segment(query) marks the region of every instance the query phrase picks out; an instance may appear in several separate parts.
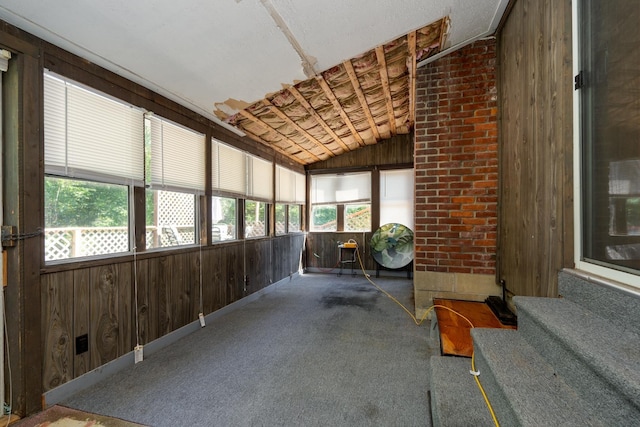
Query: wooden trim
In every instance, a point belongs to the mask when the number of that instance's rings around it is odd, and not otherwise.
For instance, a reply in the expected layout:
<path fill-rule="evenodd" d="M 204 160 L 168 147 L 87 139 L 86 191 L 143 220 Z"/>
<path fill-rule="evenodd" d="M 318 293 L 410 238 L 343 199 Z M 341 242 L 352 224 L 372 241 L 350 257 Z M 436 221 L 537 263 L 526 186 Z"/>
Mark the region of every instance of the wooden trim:
<path fill-rule="evenodd" d="M 416 56 L 416 41 L 417 35 L 415 31 L 408 34 L 407 38 L 409 53 L 408 61 L 409 75 L 409 126 L 412 127 L 415 122 L 416 94 L 416 75 L 417 71 Z"/>
<path fill-rule="evenodd" d="M 331 102 L 336 110 L 339 114 L 343 120 L 345 124 L 349 129 L 356 140 L 361 147 L 365 145 L 364 141 L 344 110 L 335 95 L 326 81 L 322 75 L 316 76 L 316 80 L 322 89 L 325 95 Z"/>
<path fill-rule="evenodd" d="M 360 86 L 360 84 L 352 63 L 351 60 L 343 61 L 343 64 L 352 84 L 355 93 L 361 105 L 361 107 L 366 117 L 370 127 L 374 135 L 375 140 L 377 141 L 381 139 L 378 129 L 369 107 L 365 96 Z"/>
<path fill-rule="evenodd" d="M 380 208 L 381 204 L 380 199 L 380 170 L 376 166 L 371 172 L 371 230 L 377 230 L 380 226 Z"/>
<path fill-rule="evenodd" d="M 135 216 L 134 219 L 135 222 L 134 227 L 134 239 L 136 247 L 136 252 L 142 252 L 146 251 L 146 202 L 146 192 L 144 187 L 133 187 L 133 200 Z"/>

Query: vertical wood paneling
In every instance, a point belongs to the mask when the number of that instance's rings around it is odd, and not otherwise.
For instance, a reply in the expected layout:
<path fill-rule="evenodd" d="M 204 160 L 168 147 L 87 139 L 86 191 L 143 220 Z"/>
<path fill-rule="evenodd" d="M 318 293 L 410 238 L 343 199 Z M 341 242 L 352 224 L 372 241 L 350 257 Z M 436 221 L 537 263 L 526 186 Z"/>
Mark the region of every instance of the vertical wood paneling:
<path fill-rule="evenodd" d="M 118 327 L 119 323 L 118 319 L 119 311 L 117 304 L 119 300 L 118 290 L 118 265 L 107 265 L 103 266 L 90 268 L 91 298 L 90 308 L 91 328 L 89 339 L 91 366 L 92 370 L 118 357 L 118 348 L 120 340 Z"/>
<path fill-rule="evenodd" d="M 172 266 L 169 256 L 161 256 L 161 257 L 150 259 L 149 270 L 149 276 L 152 280 L 152 284 L 155 286 L 157 295 L 157 331 L 158 337 L 164 336 L 173 330 L 173 324 L 171 304 L 172 297 L 171 294 L 171 284 Z"/>
<path fill-rule="evenodd" d="M 568 254 L 573 253 L 572 194 L 572 93 L 571 64 L 571 2 L 567 0 L 556 2 L 547 1 L 517 0 L 499 36 L 500 187 L 498 277 L 505 281 L 509 292 L 519 295 L 554 296 L 557 292 L 557 271 L 573 262 Z"/>
<path fill-rule="evenodd" d="M 216 289 L 220 287 L 219 283 L 219 279 L 214 276 L 214 272 L 218 270 L 214 266 L 214 258 L 213 254 L 218 251 L 203 249 L 201 262 L 203 274 L 203 312 L 205 315 L 214 311 L 215 304 L 217 299 Z"/>
<path fill-rule="evenodd" d="M 134 295 L 132 283 L 133 276 L 132 263 L 123 263 L 117 265 L 117 279 L 118 289 L 117 294 L 118 298 L 117 305 L 117 315 L 118 345 L 117 356 L 120 356 L 132 350 L 135 344 L 135 340 L 133 339 L 134 327 L 133 317 L 134 313 L 133 307 L 134 303 Z"/>
<path fill-rule="evenodd" d="M 69 302 L 73 307 L 73 339 L 75 345 L 75 338 L 85 334 L 89 335 L 90 331 L 90 280 L 89 269 L 83 269 L 72 271 L 73 277 L 73 300 Z M 84 374 L 90 370 L 90 350 L 76 356 L 74 346 L 74 377 Z"/>
<path fill-rule="evenodd" d="M 140 344 L 144 345 L 156 338 L 155 334 L 152 330 L 154 323 L 151 309 L 153 298 L 152 300 L 151 291 L 148 278 L 149 274 L 149 260 L 137 260 L 134 270 L 138 280 L 132 284 L 135 299 L 136 287 L 137 287 L 138 298 L 134 307 L 133 329 L 133 339 L 134 343 L 140 340 Z"/>
<path fill-rule="evenodd" d="M 43 370 L 43 386 L 45 390 L 49 390 L 73 378 L 74 361 L 73 356 L 73 331 L 72 327 L 73 317 L 73 271 L 43 276 L 41 281 L 43 310 L 42 323 L 42 328 L 44 340 L 43 347 L 45 356 Z"/>
<path fill-rule="evenodd" d="M 329 272 L 334 268 L 339 268 L 339 257 L 338 246 L 339 242 L 346 242 L 352 239 L 358 243 L 360 258 L 365 269 L 370 271 L 376 269 L 376 264 L 370 253 L 370 243 L 373 232 L 359 233 L 354 233 L 342 232 L 340 233 L 310 233 L 307 235 L 306 256 L 308 266 Z M 361 267 L 358 261 L 354 268 L 359 271 Z"/>

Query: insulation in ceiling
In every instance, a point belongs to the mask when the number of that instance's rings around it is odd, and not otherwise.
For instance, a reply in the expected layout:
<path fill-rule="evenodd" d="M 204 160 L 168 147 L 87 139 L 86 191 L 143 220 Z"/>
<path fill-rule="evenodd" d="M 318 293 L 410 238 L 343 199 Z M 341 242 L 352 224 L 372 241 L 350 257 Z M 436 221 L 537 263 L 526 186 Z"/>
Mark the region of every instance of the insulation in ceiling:
<path fill-rule="evenodd" d="M 416 64 L 443 49 L 449 21 L 446 17 L 433 23 L 371 50 L 357 57 L 345 61 L 308 79 L 289 86 L 239 110 L 237 105 L 217 104 L 216 116 L 246 133 L 251 138 L 272 148 L 301 164 L 308 164 L 342 154 L 396 135 L 409 133 L 413 125 Z M 229 116 L 228 111 L 237 111 Z"/>

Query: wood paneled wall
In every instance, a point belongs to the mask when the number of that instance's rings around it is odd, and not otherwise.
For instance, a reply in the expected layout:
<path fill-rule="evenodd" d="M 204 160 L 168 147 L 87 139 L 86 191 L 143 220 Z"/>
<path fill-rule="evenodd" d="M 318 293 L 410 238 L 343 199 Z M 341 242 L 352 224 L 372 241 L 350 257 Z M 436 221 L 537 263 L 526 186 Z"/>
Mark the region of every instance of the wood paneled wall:
<path fill-rule="evenodd" d="M 543 2 L 532 0 L 516 0 L 499 34 L 498 41 L 499 81 L 499 172 L 500 191 L 499 196 L 498 279 L 504 280 L 509 291 L 518 295 L 557 296 L 557 273 L 560 268 L 573 266 L 572 149 L 572 92 L 571 1 Z"/>
<path fill-rule="evenodd" d="M 0 46 L 13 52 L 8 72 L 0 74 L 4 82 L 3 107 L 4 148 L 2 157 L 5 191 L 4 205 L 5 223 L 16 227 L 17 232 L 29 235 L 7 250 L 9 285 L 5 290 L 8 324 L 8 346 L 11 351 L 12 389 L 12 411 L 21 417 L 42 410 L 42 393 L 81 375 L 133 350 L 139 335 L 140 344 L 146 344 L 197 319 L 201 308 L 205 315 L 236 301 L 298 271 L 305 237 L 302 233 L 282 236 L 218 243 L 199 248 L 180 248 L 142 253 L 134 260 L 132 255 L 55 265 L 44 265 L 43 237 L 34 233 L 44 227 L 44 163 L 42 103 L 42 75 L 45 67 L 197 130 L 251 153 L 302 172 L 304 168 L 261 144 L 237 135 L 190 110 L 149 90 L 47 43 L 0 20 Z M 88 338 L 88 351 L 75 354 L 76 338 L 86 334 Z M 202 299 L 200 295 L 200 266 L 202 266 Z"/>
<path fill-rule="evenodd" d="M 41 275 L 43 354 L 43 392 L 52 389 L 133 350 L 139 332 L 139 342 L 144 345 L 198 319 L 201 310 L 206 315 L 265 287 L 298 271 L 304 240 L 304 234 L 293 234 L 271 238 L 232 242 L 199 249 L 148 257 L 130 261 L 49 273 Z M 88 352 L 75 355 L 75 339 L 84 334 L 88 334 Z M 202 264 L 202 301 L 200 297 L 200 268 Z M 137 274 L 137 304 L 135 303 L 136 285 L 133 274 Z M 136 312 L 139 329 L 136 333 Z"/>
<path fill-rule="evenodd" d="M 307 170 L 332 169 L 343 169 L 386 165 L 388 166 L 413 164 L 413 156 L 414 150 L 413 137 L 413 133 L 396 136 L 369 146 L 338 156 L 330 158 L 324 161 L 307 165 Z"/>
<path fill-rule="evenodd" d="M 370 251 L 370 243 L 373 232 L 362 232 L 358 233 L 344 232 L 337 232 L 333 233 L 325 232 L 321 233 L 308 233 L 307 238 L 305 255 L 306 257 L 306 267 L 316 268 L 328 272 L 335 268 L 339 268 L 338 260 L 340 256 L 338 246 L 340 242 L 346 242 L 353 238 L 358 244 L 360 257 L 364 266 L 365 270 L 376 270 L 376 263 L 371 256 Z M 361 266 L 356 264 L 355 269 L 360 271 Z M 346 268 L 350 269 L 352 267 L 348 266 Z"/>

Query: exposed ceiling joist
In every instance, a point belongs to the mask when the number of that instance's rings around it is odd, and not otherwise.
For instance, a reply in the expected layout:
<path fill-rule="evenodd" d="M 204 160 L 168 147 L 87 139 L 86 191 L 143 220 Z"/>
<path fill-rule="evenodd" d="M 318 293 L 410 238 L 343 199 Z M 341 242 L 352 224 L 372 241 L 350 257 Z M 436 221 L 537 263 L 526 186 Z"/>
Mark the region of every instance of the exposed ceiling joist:
<path fill-rule="evenodd" d="M 343 61 L 343 64 L 351 82 L 352 83 L 355 94 L 359 101 L 362 109 L 368 122 L 372 132 L 376 141 L 380 140 L 380 134 L 378 130 L 377 125 L 373 117 L 365 96 L 361 89 L 360 84 L 352 63 L 351 60 Z"/>
<path fill-rule="evenodd" d="M 439 52 L 445 40 L 441 33 L 447 28 L 445 17 L 435 22 L 343 62 L 301 82 L 296 83 L 247 106 L 240 112 L 226 117 L 226 121 L 241 130 L 247 130 L 250 137 L 259 142 L 278 147 L 296 161 L 307 164 L 345 153 L 396 135 L 410 132 L 414 124 L 415 96 L 417 61 Z"/>
<path fill-rule="evenodd" d="M 394 136 L 397 132 L 397 129 L 391 94 L 389 86 L 389 80 L 388 75 L 385 55 L 383 46 L 379 46 L 375 48 L 376 55 L 380 70 L 380 76 L 383 90 L 385 95 L 385 99 L 391 132 Z"/>
<path fill-rule="evenodd" d="M 275 134 L 276 138 L 283 138 L 286 142 L 287 137 L 276 130 L 246 110 L 242 110 L 238 113 L 240 114 L 262 129 L 266 133 L 271 134 Z M 298 159 L 295 153 L 288 152 L 275 144 L 265 140 L 253 132 L 247 130 L 247 134 L 255 140 L 263 143 L 281 152 L 299 163 L 305 164 L 304 160 Z M 302 151 L 303 151 L 310 157 L 316 161 L 322 160 L 321 159 L 302 147 L 297 147 Z"/>
<path fill-rule="evenodd" d="M 302 135 L 310 142 L 315 145 L 331 157 L 336 155 L 324 145 L 311 135 L 304 129 L 291 119 L 274 105 L 267 99 L 264 99 L 262 102 L 277 116 L 282 120 L 294 128 L 298 132 Z"/>
<path fill-rule="evenodd" d="M 316 121 L 334 140 L 338 145 L 340 145 L 345 152 L 350 150 L 337 134 L 331 128 L 313 108 L 300 92 L 293 86 L 292 86 L 287 88 L 287 89 L 296 99 L 308 112 Z"/>
<path fill-rule="evenodd" d="M 326 97 L 329 99 L 347 127 L 360 146 L 364 146 L 365 145 L 364 141 L 343 109 L 341 105 L 333 92 L 326 81 L 323 76 L 319 75 L 316 80 L 322 89 Z"/>

